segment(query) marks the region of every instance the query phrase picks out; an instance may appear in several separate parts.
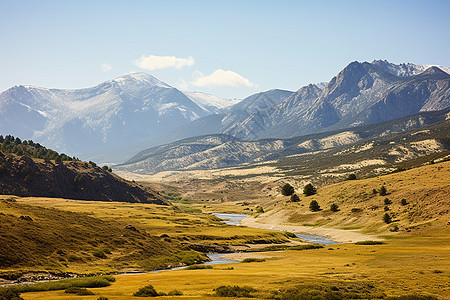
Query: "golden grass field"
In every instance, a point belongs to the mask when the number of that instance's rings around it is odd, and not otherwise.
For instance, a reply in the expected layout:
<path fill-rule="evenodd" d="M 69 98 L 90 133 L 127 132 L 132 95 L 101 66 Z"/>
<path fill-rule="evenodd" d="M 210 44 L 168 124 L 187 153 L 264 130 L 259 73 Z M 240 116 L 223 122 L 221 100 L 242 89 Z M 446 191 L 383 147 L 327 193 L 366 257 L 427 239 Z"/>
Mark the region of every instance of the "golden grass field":
<path fill-rule="evenodd" d="M 167 293 L 175 289 L 184 293 L 179 299 L 204 299 L 212 297 L 215 289 L 222 285 L 250 286 L 258 290 L 252 294 L 258 298 L 277 297 L 278 293 L 297 286 L 320 289 L 335 286 L 342 289 L 362 290 L 361 286 L 370 286 L 370 298 L 417 294 L 434 296 L 440 299 L 450 299 L 450 227 L 447 223 L 450 209 L 450 162 L 444 162 L 384 176 L 343 182 L 319 188 L 317 194 L 309 197 L 300 195 L 300 203 L 290 203 L 287 197 L 273 193 L 280 187 L 255 184 L 253 190 L 246 191 L 239 183 L 218 184 L 194 183 L 175 203 L 180 209 L 147 204 L 110 203 L 44 198 L 15 198 L 18 203 L 76 213 L 85 213 L 94 218 L 122 224 L 130 224 L 155 236 L 166 234 L 173 240 L 181 240 L 186 236 L 191 242 L 242 245 L 254 239 L 264 239 L 282 242 L 287 240 L 282 233 L 239 226 L 225 226 L 209 215 L 189 212 L 193 208 L 207 213 L 220 212 L 253 213 L 259 223 L 297 226 L 303 228 L 337 229 L 373 235 L 385 242 L 380 245 L 358 245 L 347 243 L 325 246 L 324 248 L 299 251 L 292 250 L 250 253 L 225 254 L 230 258 L 240 260 L 250 257 L 267 258 L 264 262 L 214 265 L 213 269 L 179 270 L 115 276 L 116 280 L 108 287 L 91 289 L 95 296 L 73 296 L 62 291 L 21 293 L 23 299 L 97 299 L 101 296 L 111 299 L 130 299 L 138 289 L 147 285 L 153 285 L 156 291 Z M 308 207 L 311 199 L 317 200 L 323 209 L 319 212 L 311 213 Z M 389 206 L 388 213 L 392 214 L 394 222 L 386 225 L 382 220 L 385 206 Z M 383 196 L 371 193 L 373 189 L 378 189 L 383 184 L 387 189 L 389 195 Z M 339 204 L 340 211 L 335 213 L 328 211 L 331 203 Z M 257 204 L 264 206 L 265 214 L 255 214 L 254 210 Z M 190 183 L 182 182 L 179 187 L 174 183 L 171 189 L 180 191 Z M 73 265 L 71 270 L 81 271 L 86 265 Z M 92 271 L 102 265 L 97 261 L 91 267 Z M 393 204 L 385 205 L 384 198 L 389 198 Z M 407 205 L 400 205 L 401 199 L 407 199 Z M 393 224 L 400 228 L 395 232 L 391 231 Z M 224 194 L 225 188 L 230 188 L 230 195 Z M 161 185 L 160 190 L 169 188 Z M 130 264 L 131 269 L 139 266 Z M 354 213 L 353 208 L 361 209 Z"/>
<path fill-rule="evenodd" d="M 390 296 L 410 294 L 434 295 L 440 299 L 448 299 L 450 295 L 448 283 L 450 279 L 450 230 L 446 229 L 439 232 L 430 232 L 422 236 L 404 237 L 396 237 L 388 239 L 386 244 L 366 246 L 350 244 L 343 244 L 328 246 L 323 249 L 257 253 L 258 257 L 263 255 L 269 258 L 264 262 L 216 265 L 213 270 L 181 270 L 142 274 L 116 276 L 117 281 L 109 287 L 93 289 L 95 296 L 84 296 L 79 299 L 96 299 L 101 295 L 110 299 L 130 299 L 135 291 L 149 284 L 153 285 L 158 292 L 168 292 L 174 289 L 181 291 L 184 295 L 176 297 L 182 299 L 196 299 L 209 298 L 206 294 L 212 294 L 214 289 L 222 285 L 248 285 L 258 290 L 257 295 L 264 297 L 275 291 L 300 284 L 323 285 L 333 285 L 337 282 L 354 283 L 364 282 L 372 284 L 377 292 Z M 78 299 L 61 291 L 53 292 L 22 293 L 23 299 Z M 254 253 L 240 254 L 238 258 L 251 257 Z M 230 265 L 234 268 L 229 270 Z"/>

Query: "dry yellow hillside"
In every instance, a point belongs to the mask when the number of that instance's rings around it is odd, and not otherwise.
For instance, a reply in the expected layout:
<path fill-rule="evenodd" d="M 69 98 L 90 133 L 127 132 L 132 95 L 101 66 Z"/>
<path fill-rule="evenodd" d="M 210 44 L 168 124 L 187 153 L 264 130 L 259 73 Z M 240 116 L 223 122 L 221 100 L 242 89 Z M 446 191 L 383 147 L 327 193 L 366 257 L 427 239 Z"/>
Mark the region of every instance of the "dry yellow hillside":
<path fill-rule="evenodd" d="M 255 220 L 262 223 L 302 225 L 312 227 L 324 226 L 345 229 L 360 229 L 366 233 L 387 233 L 398 230 L 398 232 L 417 232 L 433 226 L 447 226 L 450 207 L 450 162 L 442 162 L 388 175 L 365 179 L 347 181 L 331 185 L 318 189 L 317 194 L 306 197 L 299 190 L 300 202 L 296 203 L 289 202 L 290 197 L 278 197 L 278 203 L 273 207 L 273 202 L 265 208 L 266 212 Z M 311 212 L 309 207 L 311 200 L 317 200 L 322 210 L 318 212 Z M 387 212 L 392 218 L 392 223 L 386 224 L 383 220 L 383 216 Z M 374 188 L 377 192 L 384 185 L 388 194 L 382 195 L 373 192 Z M 340 211 L 336 212 L 330 211 L 330 207 L 333 203 L 338 205 Z"/>

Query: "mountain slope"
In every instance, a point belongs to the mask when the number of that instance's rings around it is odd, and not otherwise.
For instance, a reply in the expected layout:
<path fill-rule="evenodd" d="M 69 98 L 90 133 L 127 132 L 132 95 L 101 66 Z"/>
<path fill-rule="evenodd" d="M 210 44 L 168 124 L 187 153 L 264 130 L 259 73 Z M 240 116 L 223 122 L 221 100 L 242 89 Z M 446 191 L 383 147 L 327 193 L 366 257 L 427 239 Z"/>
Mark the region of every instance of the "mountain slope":
<path fill-rule="evenodd" d="M 133 73 L 100 84 L 95 87 L 76 90 L 67 90 L 49 89 L 27 86 L 16 86 L 0 94 L 0 116 L 3 120 L 0 124 L 0 133 L 18 135 L 26 139 L 32 139 L 58 150 L 81 156 L 85 153 L 108 150 L 126 145 L 135 144 L 154 138 L 181 125 L 209 114 L 178 90 L 145 73 Z"/>
<path fill-rule="evenodd" d="M 147 146 L 140 149 L 171 143 L 180 140 L 193 137 L 214 134 L 226 133 L 233 131 L 233 127 L 247 119 L 253 114 L 266 109 L 270 110 L 274 106 L 294 93 L 293 92 L 284 90 L 275 89 L 254 94 L 244 99 L 235 105 L 227 107 L 219 111 L 219 113 L 208 115 L 193 121 L 187 124 L 177 128 L 168 133 L 145 144 Z"/>
<path fill-rule="evenodd" d="M 352 62 L 337 75 L 322 89 L 314 85 L 304 87 L 288 98 L 272 107 L 258 110 L 247 118 L 226 128 L 222 132 L 246 139 L 269 138 L 283 138 L 373 123 L 401 117 L 417 113 L 421 111 L 431 111 L 443 109 L 450 106 L 450 75 L 439 68 L 434 66 L 429 67 L 410 64 L 406 65 L 395 65 L 387 62 L 375 61 L 371 63 Z"/>
<path fill-rule="evenodd" d="M 428 139 L 442 131 L 444 135 L 449 123 L 448 119 L 450 108 L 436 112 L 426 112 L 402 118 L 364 126 L 285 139 L 270 139 L 254 141 L 244 141 L 227 135 L 212 135 L 181 140 L 173 143 L 144 150 L 122 165 L 115 167 L 119 171 L 137 172 L 143 174 L 149 174 L 162 171 L 177 170 L 211 169 L 236 166 L 251 163 L 258 163 L 270 160 L 279 159 L 288 156 L 297 155 L 345 146 L 349 147 L 356 142 L 363 143 L 369 139 L 376 139 L 384 136 L 388 137 L 397 133 L 409 132 L 414 129 L 434 124 L 440 124 L 432 135 L 430 132 Z M 449 146 L 445 143 L 437 145 L 436 152 L 443 151 Z M 411 154 L 416 153 L 423 155 L 413 149 Z"/>
<path fill-rule="evenodd" d="M 213 95 L 200 92 L 182 92 L 196 104 L 209 113 L 219 113 L 223 109 L 230 106 L 234 105 L 242 101 L 238 99 L 228 99 L 217 97 Z"/>
<path fill-rule="evenodd" d="M 47 197 L 55 197 L 85 200 L 131 202 L 162 204 L 167 204 L 162 196 L 150 189 L 144 190 L 134 183 L 128 182 L 112 173 L 106 168 L 100 168 L 90 161 L 89 163 L 76 160 L 43 147 L 30 141 L 21 142 L 20 139 L 15 139 L 8 136 L 4 140 L 2 136 L 0 142 L 1 149 L 0 154 L 0 194 L 9 195 Z M 57 158 L 52 161 L 52 157 Z"/>

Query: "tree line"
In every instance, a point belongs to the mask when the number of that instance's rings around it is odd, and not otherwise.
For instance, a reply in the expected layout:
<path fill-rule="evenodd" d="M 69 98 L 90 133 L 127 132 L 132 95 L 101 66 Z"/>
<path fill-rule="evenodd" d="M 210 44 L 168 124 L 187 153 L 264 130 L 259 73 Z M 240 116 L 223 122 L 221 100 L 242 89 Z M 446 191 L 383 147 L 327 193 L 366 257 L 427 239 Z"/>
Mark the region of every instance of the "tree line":
<path fill-rule="evenodd" d="M 48 160 L 63 161 L 67 161 L 80 160 L 75 157 L 71 157 L 63 153 L 60 154 L 54 150 L 48 149 L 38 143 L 36 143 L 31 140 L 23 140 L 23 141 L 19 138 L 11 135 L 7 135 L 4 137 L 0 134 L 0 150 L 4 153 L 12 153 L 18 155 L 25 155 L 30 157 Z"/>

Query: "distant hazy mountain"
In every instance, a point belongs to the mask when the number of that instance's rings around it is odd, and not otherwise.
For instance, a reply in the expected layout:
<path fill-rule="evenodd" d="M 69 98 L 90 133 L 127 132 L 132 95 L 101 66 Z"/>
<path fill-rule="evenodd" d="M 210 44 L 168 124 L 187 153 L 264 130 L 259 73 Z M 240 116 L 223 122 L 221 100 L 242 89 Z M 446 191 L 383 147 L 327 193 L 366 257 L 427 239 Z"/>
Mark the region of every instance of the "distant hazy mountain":
<path fill-rule="evenodd" d="M 102 83 L 95 87 L 83 89 L 70 90 L 50 89 L 28 86 L 16 86 L 0 94 L 0 134 L 10 134 L 34 140 L 54 149 L 74 155 L 81 155 L 88 153 L 106 151 L 116 148 L 140 143 L 157 137 L 179 126 L 209 114 L 207 110 L 203 109 L 180 91 L 145 73 L 133 73 Z"/>
<path fill-rule="evenodd" d="M 358 159 L 369 159 L 383 157 L 391 154 L 393 163 L 400 157 L 392 152 L 386 148 L 400 148 L 405 157 L 415 157 L 429 154 L 428 150 L 422 147 L 410 146 L 407 140 L 403 146 L 404 137 L 414 136 L 414 142 L 423 139 L 436 139 L 439 146 L 432 151 L 448 151 L 450 147 L 449 141 L 450 109 L 433 112 L 423 112 L 410 116 L 369 125 L 340 130 L 309 135 L 287 139 L 267 139 L 255 141 L 244 141 L 228 135 L 210 135 L 185 139 L 161 146 L 154 147 L 140 152 L 124 164 L 116 166 L 115 170 L 149 174 L 164 171 L 210 169 L 238 166 L 244 164 L 261 163 L 287 157 L 306 154 L 312 152 L 344 147 L 342 153 L 350 154 L 354 152 Z M 371 145 L 364 154 L 357 150 L 353 149 L 351 145 L 365 142 Z M 418 134 L 417 128 L 421 128 L 430 125 L 434 126 L 433 130 L 427 129 L 419 132 L 428 134 Z M 332 160 L 339 162 L 339 156 L 335 156 Z M 380 146 L 382 150 L 378 151 L 374 145 Z M 389 147 L 391 140 L 394 146 Z M 415 134 L 410 134 L 415 128 Z"/>
<path fill-rule="evenodd" d="M 191 137 L 213 134 L 222 134 L 232 133 L 234 127 L 239 125 L 251 115 L 258 112 L 268 110 L 269 112 L 278 104 L 294 93 L 292 91 L 274 89 L 254 94 L 244 99 L 235 105 L 224 108 L 218 113 L 206 116 L 193 121 L 155 139 L 147 143 L 148 147 L 156 146 L 165 144 Z"/>
<path fill-rule="evenodd" d="M 239 103 L 242 99 L 228 99 L 217 97 L 213 95 L 205 93 L 199 92 L 187 92 L 183 91 L 184 94 L 190 99 L 204 110 L 210 113 L 218 113 L 225 108 Z"/>

